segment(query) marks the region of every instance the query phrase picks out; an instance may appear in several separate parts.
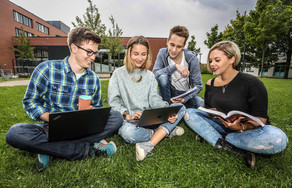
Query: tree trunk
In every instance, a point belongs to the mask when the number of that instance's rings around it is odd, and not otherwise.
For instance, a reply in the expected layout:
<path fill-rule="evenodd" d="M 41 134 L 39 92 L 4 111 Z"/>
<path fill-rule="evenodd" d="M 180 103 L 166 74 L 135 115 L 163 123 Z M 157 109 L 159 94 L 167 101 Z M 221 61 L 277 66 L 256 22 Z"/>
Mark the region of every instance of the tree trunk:
<path fill-rule="evenodd" d="M 263 49 L 262 59 L 261 66 L 261 77 L 263 77 L 263 71 L 264 65 L 264 61 L 265 49 Z"/>
<path fill-rule="evenodd" d="M 113 71 L 114 71 L 116 66 L 115 65 L 115 56 L 113 56 L 114 69 Z"/>

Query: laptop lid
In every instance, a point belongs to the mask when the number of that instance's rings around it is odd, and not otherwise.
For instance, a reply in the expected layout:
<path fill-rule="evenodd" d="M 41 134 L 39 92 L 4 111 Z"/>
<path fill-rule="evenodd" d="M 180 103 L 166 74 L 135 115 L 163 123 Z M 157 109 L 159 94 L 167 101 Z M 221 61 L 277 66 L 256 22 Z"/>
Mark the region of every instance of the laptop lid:
<path fill-rule="evenodd" d="M 184 105 L 179 105 L 175 106 L 172 106 L 159 108 L 151 109 L 144 110 L 139 120 L 129 120 L 129 122 L 141 127 L 150 127 L 150 126 L 162 124 L 168 122 L 168 117 L 171 115 L 178 113 L 181 108 Z"/>
<path fill-rule="evenodd" d="M 60 141 L 76 139 L 98 133 L 103 131 L 106 124 L 111 108 L 112 107 L 104 107 L 102 108 L 92 109 L 72 111 L 62 112 L 51 113 L 49 116 L 49 121 L 47 133 L 48 140 L 49 142 L 54 141 Z"/>

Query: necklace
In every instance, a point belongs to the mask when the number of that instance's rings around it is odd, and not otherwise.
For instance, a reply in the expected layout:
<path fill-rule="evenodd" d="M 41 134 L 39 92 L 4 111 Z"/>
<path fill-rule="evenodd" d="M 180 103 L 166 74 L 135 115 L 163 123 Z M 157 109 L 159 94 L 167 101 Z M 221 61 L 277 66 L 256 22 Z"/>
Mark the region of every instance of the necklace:
<path fill-rule="evenodd" d="M 227 87 L 229 83 L 224 86 L 222 86 L 222 91 L 224 95 L 226 88 Z"/>
<path fill-rule="evenodd" d="M 136 76 L 133 76 L 131 77 L 133 81 L 137 83 L 141 81 L 142 79 L 142 75 L 140 75 L 140 78 L 138 80 L 134 77 Z"/>

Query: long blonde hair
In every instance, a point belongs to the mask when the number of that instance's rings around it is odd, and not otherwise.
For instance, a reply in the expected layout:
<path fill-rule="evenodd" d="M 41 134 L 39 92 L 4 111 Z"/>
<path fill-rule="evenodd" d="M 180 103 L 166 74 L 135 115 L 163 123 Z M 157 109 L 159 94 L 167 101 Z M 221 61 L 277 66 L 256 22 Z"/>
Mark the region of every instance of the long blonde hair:
<path fill-rule="evenodd" d="M 142 65 L 141 69 L 146 70 L 150 69 L 150 68 L 152 64 L 152 55 L 149 43 L 147 39 L 143 36 L 134 36 L 129 40 L 127 45 L 127 49 L 124 60 L 124 64 L 126 68 L 129 73 L 133 72 L 135 68 L 135 66 L 131 59 L 131 51 L 134 44 L 139 44 L 144 45 L 147 49 L 147 57 L 146 62 Z"/>

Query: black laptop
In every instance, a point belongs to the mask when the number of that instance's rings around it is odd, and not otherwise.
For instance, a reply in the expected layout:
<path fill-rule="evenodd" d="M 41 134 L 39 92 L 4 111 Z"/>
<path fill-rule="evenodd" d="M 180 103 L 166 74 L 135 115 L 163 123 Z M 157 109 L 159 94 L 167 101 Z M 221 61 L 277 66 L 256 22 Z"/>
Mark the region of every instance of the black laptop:
<path fill-rule="evenodd" d="M 56 141 L 60 141 L 71 140 L 80 138 L 101 132 L 103 131 L 107 121 L 111 108 L 112 107 L 104 107 L 102 108 L 92 109 L 62 112 L 51 113 L 49 116 L 49 124 L 44 127 L 48 138 L 48 142 Z"/>
<path fill-rule="evenodd" d="M 159 108 L 151 109 L 144 110 L 140 118 L 136 120 L 129 120 L 129 122 L 141 127 L 150 127 L 154 125 L 159 125 L 168 122 L 168 118 L 170 115 L 177 114 L 183 105 L 179 105 L 175 106 L 172 106 Z"/>

